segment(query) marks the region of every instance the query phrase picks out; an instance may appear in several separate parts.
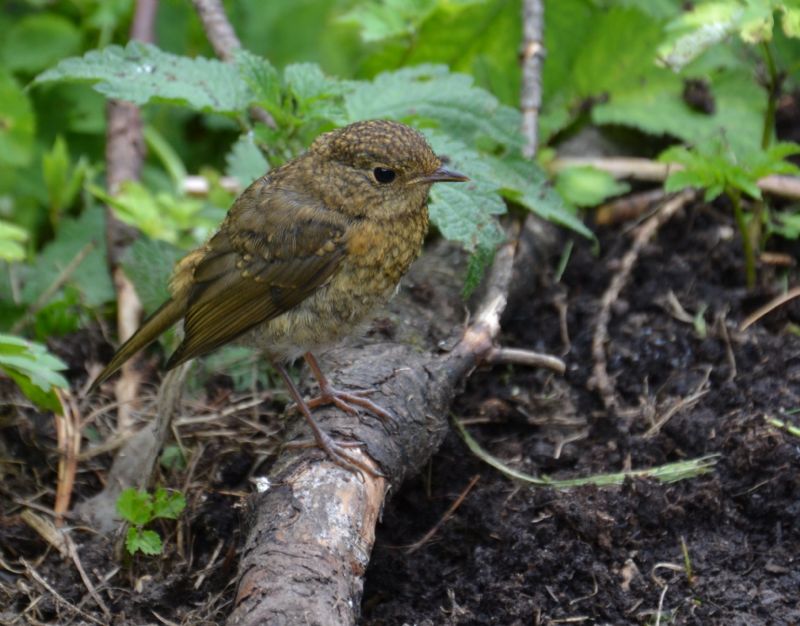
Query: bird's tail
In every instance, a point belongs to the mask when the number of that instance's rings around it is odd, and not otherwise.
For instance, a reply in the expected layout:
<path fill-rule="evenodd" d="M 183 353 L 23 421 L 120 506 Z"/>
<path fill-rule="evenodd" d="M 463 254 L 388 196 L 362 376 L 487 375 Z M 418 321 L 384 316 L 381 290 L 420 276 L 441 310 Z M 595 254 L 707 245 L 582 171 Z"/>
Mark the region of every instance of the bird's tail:
<path fill-rule="evenodd" d="M 144 321 L 140 327 L 117 351 L 109 363 L 95 379 L 89 389 L 90 393 L 97 389 L 100 385 L 112 375 L 129 359 L 140 350 L 146 347 L 180 319 L 184 313 L 184 307 L 182 303 L 170 299 Z"/>

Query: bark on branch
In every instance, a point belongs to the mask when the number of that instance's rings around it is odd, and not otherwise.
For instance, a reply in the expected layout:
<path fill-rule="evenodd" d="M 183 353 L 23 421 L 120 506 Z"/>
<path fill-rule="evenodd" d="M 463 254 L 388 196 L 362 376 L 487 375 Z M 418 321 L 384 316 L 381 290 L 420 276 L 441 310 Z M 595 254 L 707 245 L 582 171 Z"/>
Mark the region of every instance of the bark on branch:
<path fill-rule="evenodd" d="M 391 341 L 361 342 L 338 348 L 324 356 L 326 371 L 338 387 L 353 390 L 375 389 L 370 397 L 396 416 L 387 424 L 369 416 L 353 418 L 334 410 L 319 410 L 314 413 L 320 424 L 339 438 L 363 442 L 362 459 L 379 467 L 385 478 L 357 476 L 331 463 L 318 450 L 284 451 L 269 475 L 271 488 L 251 499 L 246 544 L 240 563 L 236 607 L 228 622 L 232 625 L 268 624 L 354 624 L 358 617 L 363 581 L 374 539 L 375 526 L 387 494 L 398 489 L 403 480 L 423 467 L 445 438 L 450 404 L 467 375 L 491 352 L 511 285 L 517 240 L 515 236 L 498 253 L 477 313 L 462 331 L 464 308 L 459 294 L 461 253 L 444 243 L 427 252 L 410 273 L 399 296 L 392 303 L 390 313 L 398 331 Z M 521 246 L 542 255 L 547 246 Z M 307 438 L 300 424 L 292 435 Z M 530 288 L 530 264 L 523 280 Z"/>

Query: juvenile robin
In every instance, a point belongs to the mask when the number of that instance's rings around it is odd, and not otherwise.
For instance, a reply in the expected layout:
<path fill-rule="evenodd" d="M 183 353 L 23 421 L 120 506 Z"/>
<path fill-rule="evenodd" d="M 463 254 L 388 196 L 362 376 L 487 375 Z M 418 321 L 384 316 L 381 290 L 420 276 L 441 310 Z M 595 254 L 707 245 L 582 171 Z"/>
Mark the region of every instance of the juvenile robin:
<path fill-rule="evenodd" d="M 373 120 L 360 122 L 320 135 L 306 152 L 253 182 L 233 204 L 218 231 L 207 243 L 178 261 L 170 282 L 171 297 L 120 348 L 92 385 L 92 390 L 119 369 L 123 363 L 181 319 L 186 336 L 167 362 L 167 370 L 233 341 L 260 349 L 283 378 L 295 403 L 311 427 L 316 444 L 336 463 L 351 470 L 367 469 L 317 425 L 309 408 L 331 403 L 353 415 L 359 406 L 384 419 L 390 415 L 365 397 L 335 389 L 324 376 L 312 352 L 321 350 L 354 331 L 374 308 L 388 301 L 413 260 L 419 255 L 428 226 L 427 196 L 433 183 L 468 181 L 465 175 L 445 168 L 419 131 L 393 121 Z M 303 355 L 318 383 L 321 395 L 306 404 L 284 365 Z"/>

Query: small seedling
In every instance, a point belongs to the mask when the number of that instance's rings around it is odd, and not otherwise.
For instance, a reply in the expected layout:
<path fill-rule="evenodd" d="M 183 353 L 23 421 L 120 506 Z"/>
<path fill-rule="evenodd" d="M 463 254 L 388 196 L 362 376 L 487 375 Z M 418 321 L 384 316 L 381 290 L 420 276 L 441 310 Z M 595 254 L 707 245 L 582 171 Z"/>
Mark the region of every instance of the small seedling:
<path fill-rule="evenodd" d="M 147 555 L 157 555 L 162 553 L 163 547 L 160 535 L 152 530 L 145 530 L 144 526 L 159 518 L 166 519 L 176 519 L 186 506 L 185 496 L 178 492 L 169 492 L 163 488 L 157 488 L 154 494 L 132 488 L 128 488 L 121 493 L 116 504 L 118 513 L 131 524 L 126 537 L 126 548 L 131 555 L 139 551 Z"/>

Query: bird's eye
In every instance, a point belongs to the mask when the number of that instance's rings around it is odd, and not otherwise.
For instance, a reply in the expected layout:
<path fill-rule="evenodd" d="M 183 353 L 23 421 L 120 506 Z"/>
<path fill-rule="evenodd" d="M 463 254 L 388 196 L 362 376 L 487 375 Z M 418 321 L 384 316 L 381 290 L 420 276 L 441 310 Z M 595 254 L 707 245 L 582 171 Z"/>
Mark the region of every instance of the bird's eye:
<path fill-rule="evenodd" d="M 377 167 L 373 169 L 373 174 L 377 182 L 384 184 L 388 184 L 395 180 L 396 176 L 396 172 L 394 170 L 382 167 Z"/>

